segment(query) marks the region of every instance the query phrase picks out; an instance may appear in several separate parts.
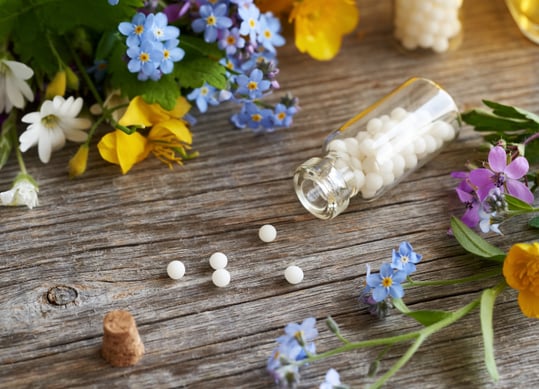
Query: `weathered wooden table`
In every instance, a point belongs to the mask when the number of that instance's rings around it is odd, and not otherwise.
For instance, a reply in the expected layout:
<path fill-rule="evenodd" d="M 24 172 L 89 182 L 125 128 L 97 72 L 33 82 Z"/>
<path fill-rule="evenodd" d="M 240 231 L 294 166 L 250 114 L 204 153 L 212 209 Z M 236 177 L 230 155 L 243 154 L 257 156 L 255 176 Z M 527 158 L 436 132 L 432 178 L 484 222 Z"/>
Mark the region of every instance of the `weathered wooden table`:
<path fill-rule="evenodd" d="M 31 151 L 26 158 L 29 170 L 40 183 L 40 207 L 0 209 L 0 386 L 8 388 L 110 387 L 271 388 L 272 382 L 265 370 L 266 361 L 285 325 L 312 316 L 319 320 L 319 352 L 339 344 L 322 323 L 331 314 L 347 337 L 358 340 L 397 334 L 420 326 L 396 313 L 379 322 L 358 301 L 367 262 L 377 268 L 400 242 L 409 240 L 424 259 L 418 267 L 416 280 L 468 277 L 486 264 L 467 254 L 447 233 L 450 214 L 462 214 L 449 173 L 463 168 L 465 160 L 479 157 L 480 136 L 465 126 L 459 140 L 381 199 L 367 204 L 354 200 L 346 212 L 331 221 L 319 221 L 304 210 L 294 194 L 291 176 L 297 164 L 319 153 L 324 136 L 414 74 L 437 80 L 453 95 L 462 109 L 479 106 L 484 98 L 539 111 L 539 47 L 522 36 L 502 1 L 465 1 L 462 18 L 465 34 L 458 50 L 442 55 L 402 54 L 393 42 L 390 1 L 360 1 L 361 21 L 357 33 L 346 38 L 339 56 L 330 62 L 316 62 L 296 51 L 289 34 L 287 46 L 280 50 L 280 84 L 300 97 L 302 109 L 291 129 L 261 136 L 234 130 L 227 119 L 237 107 L 223 104 L 201 117 L 194 129 L 194 146 L 202 156 L 170 171 L 155 159 L 148 159 L 123 177 L 117 167 L 102 161 L 93 147 L 88 171 L 81 179 L 68 180 L 64 165 L 76 147 L 72 144 L 56 154 L 48 165 L 42 165 Z M 452 388 L 459 387 L 525 388 L 539 383 L 538 323 L 521 315 L 514 291 L 506 291 L 497 302 L 494 319 L 496 358 L 501 378 L 497 385 L 491 382 L 484 365 L 478 311 L 428 341 L 411 361 L 386 387 Z M 115 309 L 129 310 L 135 318 L 147 352 L 138 365 L 127 368 L 112 368 L 100 356 L 104 314 Z M 345 383 L 357 388 L 374 381 L 366 376 L 368 366 L 380 350 L 368 349 L 317 362 L 302 370 L 302 386 L 317 387 L 329 367 L 336 367 Z M 489 280 L 455 287 L 412 288 L 404 299 L 411 308 L 453 309 L 463 305 L 493 281 Z M 537 239 L 537 233 L 527 228 L 523 218 L 504 226 L 505 235 L 488 237 L 490 242 L 506 250 L 512 242 Z M 228 256 L 232 282 L 227 288 L 217 288 L 211 283 L 210 253 L 223 250 Z M 283 278 L 283 270 L 294 263 L 305 271 L 304 282 L 290 286 Z M 167 277 L 166 266 L 174 258 L 185 262 L 186 276 L 177 282 Z M 267 245 L 257 237 L 258 227 L 268 222 L 278 227 L 278 239 Z M 0 188 L 8 188 L 18 168 L 12 162 L 0 172 Z M 405 351 L 403 345 L 392 348 L 381 365 L 382 372 Z"/>

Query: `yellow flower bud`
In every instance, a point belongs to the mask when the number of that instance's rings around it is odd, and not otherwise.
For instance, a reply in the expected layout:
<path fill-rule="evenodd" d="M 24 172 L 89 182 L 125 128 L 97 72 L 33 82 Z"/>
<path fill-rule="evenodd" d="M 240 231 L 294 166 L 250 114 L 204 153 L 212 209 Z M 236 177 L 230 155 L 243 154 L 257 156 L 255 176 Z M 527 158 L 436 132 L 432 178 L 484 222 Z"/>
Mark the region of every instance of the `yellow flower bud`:
<path fill-rule="evenodd" d="M 75 154 L 70 160 L 68 165 L 69 169 L 69 174 L 70 178 L 80 177 L 86 170 L 89 150 L 89 146 L 86 144 L 82 144 L 78 150 Z"/>
<path fill-rule="evenodd" d="M 74 73 L 72 69 L 68 67 L 66 67 L 65 72 L 66 70 L 66 75 L 67 87 L 72 90 L 78 90 L 79 88 L 79 80 L 78 76 Z"/>
<path fill-rule="evenodd" d="M 56 74 L 47 87 L 45 93 L 45 99 L 51 99 L 57 96 L 64 96 L 66 90 L 67 80 L 66 72 L 62 70 L 56 73 Z"/>

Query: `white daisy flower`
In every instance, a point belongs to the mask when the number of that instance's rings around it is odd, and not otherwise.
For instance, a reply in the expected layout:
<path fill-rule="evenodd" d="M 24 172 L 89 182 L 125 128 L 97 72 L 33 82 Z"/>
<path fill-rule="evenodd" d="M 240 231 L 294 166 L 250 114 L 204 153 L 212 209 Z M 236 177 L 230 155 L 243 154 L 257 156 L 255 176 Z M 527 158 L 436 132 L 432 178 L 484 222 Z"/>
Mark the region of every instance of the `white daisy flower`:
<path fill-rule="evenodd" d="M 26 123 L 30 124 L 24 133 L 22 133 L 19 139 L 20 143 L 20 150 L 24 152 L 37 144 L 39 157 L 43 163 L 48 163 L 52 152 L 60 149 L 64 146 L 66 139 L 75 142 L 81 143 L 87 140 L 87 133 L 82 129 L 88 129 L 91 125 L 91 120 L 84 118 L 77 118 L 83 104 L 83 99 L 79 96 L 76 100 L 71 96 L 67 100 L 60 96 L 55 96 L 53 100 L 47 100 L 42 104 L 39 112 L 34 112 L 24 115 L 21 120 Z"/>
<path fill-rule="evenodd" d="M 32 77 L 34 73 L 32 69 L 26 65 L 20 62 L 3 59 L 0 59 L 0 113 L 4 112 L 8 113 L 15 107 L 20 109 L 24 108 L 26 103 L 25 99 L 29 101 L 33 101 L 34 95 L 27 82 L 25 81 Z"/>
<path fill-rule="evenodd" d="M 21 174 L 15 180 L 13 186 L 10 190 L 0 193 L 0 205 L 9 206 L 14 206 L 25 205 L 31 209 L 38 205 L 38 187 L 34 180 L 25 174 Z"/>

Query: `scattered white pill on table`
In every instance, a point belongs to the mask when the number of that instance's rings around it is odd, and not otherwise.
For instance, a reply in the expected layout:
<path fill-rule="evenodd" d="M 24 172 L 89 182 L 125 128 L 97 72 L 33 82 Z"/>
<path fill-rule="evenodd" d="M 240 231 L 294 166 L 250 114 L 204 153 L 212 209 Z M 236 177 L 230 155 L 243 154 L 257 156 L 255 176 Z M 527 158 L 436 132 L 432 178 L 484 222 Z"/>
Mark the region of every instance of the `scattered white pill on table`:
<path fill-rule="evenodd" d="M 301 268 L 295 265 L 291 265 L 285 269 L 284 275 L 287 282 L 291 284 L 297 284 L 301 282 L 303 280 L 304 274 Z"/>
<path fill-rule="evenodd" d="M 230 273 L 225 269 L 221 268 L 214 271 L 212 275 L 212 281 L 215 286 L 220 287 L 226 287 L 230 282 L 231 276 L 230 278 Z"/>
<path fill-rule="evenodd" d="M 185 268 L 184 264 L 180 261 L 176 260 L 172 260 L 168 265 L 167 268 L 167 273 L 170 278 L 175 279 L 175 280 L 180 279 L 184 276 L 185 272 Z"/>
<path fill-rule="evenodd" d="M 216 270 L 224 268 L 227 266 L 228 260 L 227 256 L 224 253 L 220 252 L 215 252 L 210 256 L 209 261 L 211 267 Z"/>
<path fill-rule="evenodd" d="M 259 232 L 259 238 L 264 242 L 268 243 L 273 241 L 276 239 L 277 233 L 276 229 L 273 225 L 269 224 L 267 224 L 260 227 Z"/>

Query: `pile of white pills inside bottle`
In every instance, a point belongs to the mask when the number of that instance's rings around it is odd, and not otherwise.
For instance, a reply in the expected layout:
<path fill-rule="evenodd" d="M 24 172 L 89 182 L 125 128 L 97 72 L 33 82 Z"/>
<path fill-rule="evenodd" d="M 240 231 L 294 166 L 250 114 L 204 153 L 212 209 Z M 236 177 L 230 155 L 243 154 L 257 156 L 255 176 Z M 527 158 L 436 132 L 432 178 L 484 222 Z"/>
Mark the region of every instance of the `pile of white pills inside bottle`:
<path fill-rule="evenodd" d="M 439 53 L 447 51 L 450 47 L 451 41 L 460 34 L 462 26 L 459 17 L 459 11 L 462 5 L 462 0 L 395 0 L 394 21 L 394 35 L 404 48 L 408 50 L 412 50 L 420 48 L 432 50 Z"/>
<path fill-rule="evenodd" d="M 390 186 L 407 171 L 416 167 L 421 160 L 438 151 L 445 143 L 454 139 L 457 134 L 455 128 L 450 124 L 444 121 L 429 122 L 428 112 L 420 110 L 412 113 L 401 107 L 397 107 L 391 111 L 390 115 L 383 115 L 369 120 L 366 127 L 367 131 L 361 131 L 357 135 L 333 140 L 329 142 L 326 148 L 335 155 L 337 161 L 335 168 L 340 171 L 350 187 L 354 187 L 364 199 L 370 199 L 376 196 L 380 190 Z M 421 126 L 425 122 L 430 124 Z"/>

